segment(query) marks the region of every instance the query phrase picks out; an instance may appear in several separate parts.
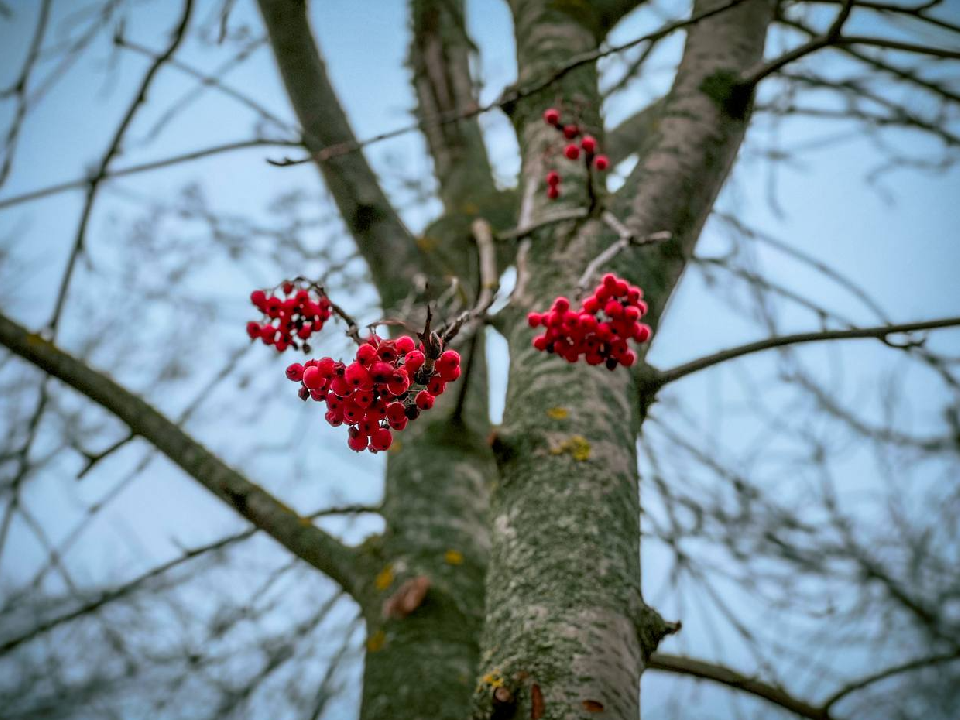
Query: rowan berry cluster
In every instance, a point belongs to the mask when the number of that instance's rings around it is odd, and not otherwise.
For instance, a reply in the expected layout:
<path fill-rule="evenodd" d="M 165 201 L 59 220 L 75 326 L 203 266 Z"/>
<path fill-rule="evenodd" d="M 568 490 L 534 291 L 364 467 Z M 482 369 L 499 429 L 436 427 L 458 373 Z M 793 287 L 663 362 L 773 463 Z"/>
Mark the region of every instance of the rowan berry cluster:
<path fill-rule="evenodd" d="M 349 426 L 348 446 L 357 453 L 369 448 L 371 452 L 386 451 L 392 445 L 394 431 L 401 431 L 424 411 L 432 409 L 436 397 L 443 393 L 448 383 L 457 380 L 461 375 L 460 355 L 454 350 L 436 351 L 435 356 L 408 335 L 389 341 L 373 335 L 358 347 L 354 360 L 349 365 L 327 357 L 291 364 L 286 371 L 287 378 L 300 384 L 299 395 L 304 401 L 311 399 L 326 404 L 325 420 L 334 428 L 344 424 Z"/>
<path fill-rule="evenodd" d="M 599 171 L 606 171 L 609 167 L 609 159 L 606 155 L 597 153 L 598 148 L 596 139 L 590 135 L 585 133 L 585 129 L 575 122 L 564 124 L 561 120 L 560 112 L 555 108 L 548 108 L 543 115 L 544 121 L 555 128 L 567 142 L 564 147 L 563 153 L 566 158 L 572 161 L 577 161 L 581 156 L 581 150 L 586 168 L 592 167 Z M 561 177 L 557 170 L 550 170 L 545 177 L 547 188 L 547 197 L 553 200 L 559 198 Z M 579 138 L 579 144 L 575 141 Z"/>
<path fill-rule="evenodd" d="M 268 293 L 262 290 L 254 290 L 250 296 L 251 303 L 264 314 L 261 322 L 251 321 L 246 324 L 247 335 L 253 340 L 260 339 L 265 345 L 274 346 L 277 351 L 282 353 L 289 347 L 309 352 L 310 348 L 307 341 L 313 333 L 319 332 L 331 315 L 331 302 L 314 286 L 292 281 L 286 281 L 281 284 L 282 298 L 272 292 Z"/>
<path fill-rule="evenodd" d="M 531 328 L 544 327 L 545 333 L 533 339 L 533 346 L 538 350 L 553 353 L 573 363 L 583 355 L 590 366 L 604 364 L 612 372 L 619 364 L 628 367 L 635 363 L 637 356 L 628 346 L 628 341 L 646 342 L 651 336 L 650 327 L 640 322 L 640 318 L 647 312 L 647 305 L 642 299 L 642 290 L 611 274 L 606 274 L 591 296 L 586 298 L 578 311 L 571 310 L 570 300 L 564 297 L 557 297 L 550 311 L 543 313 L 530 313 L 527 320 Z"/>

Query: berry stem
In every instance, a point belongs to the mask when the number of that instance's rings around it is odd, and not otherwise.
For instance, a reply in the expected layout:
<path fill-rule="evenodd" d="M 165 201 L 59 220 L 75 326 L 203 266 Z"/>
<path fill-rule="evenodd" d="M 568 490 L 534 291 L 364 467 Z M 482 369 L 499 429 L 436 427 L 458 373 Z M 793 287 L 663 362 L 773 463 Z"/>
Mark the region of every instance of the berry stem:
<path fill-rule="evenodd" d="M 618 240 L 603 250 L 586 268 L 577 285 L 576 298 L 581 298 L 586 292 L 592 280 L 597 274 L 601 267 L 608 263 L 621 252 L 628 247 L 632 246 L 636 247 L 668 241 L 673 237 L 669 231 L 661 231 L 638 237 L 634 234 L 609 211 L 604 211 L 601 216 L 604 223 L 618 234 Z"/>

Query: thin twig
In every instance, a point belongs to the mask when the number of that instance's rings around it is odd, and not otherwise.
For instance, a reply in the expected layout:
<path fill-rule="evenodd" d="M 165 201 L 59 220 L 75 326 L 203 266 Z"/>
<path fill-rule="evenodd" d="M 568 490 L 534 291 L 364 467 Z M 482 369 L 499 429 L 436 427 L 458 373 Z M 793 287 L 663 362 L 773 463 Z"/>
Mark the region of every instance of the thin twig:
<path fill-rule="evenodd" d="M 740 5 L 745 0 L 730 0 L 725 3 L 682 20 L 670 23 L 653 32 L 618 45 L 613 45 L 578 54 L 546 76 L 523 87 L 507 88 L 497 100 L 481 105 L 472 105 L 450 114 L 442 114 L 434 117 L 421 119 L 414 123 L 361 140 L 331 145 L 311 155 L 301 158 L 287 158 L 269 161 L 273 166 L 284 167 L 312 162 L 324 162 L 339 156 L 360 150 L 370 145 L 416 131 L 421 131 L 433 126 L 457 122 L 512 105 L 522 99 L 545 89 L 575 69 L 616 53 L 622 52 L 645 42 L 657 42 L 669 35 Z"/>
<path fill-rule="evenodd" d="M 496 241 L 503 241 L 522 239 L 545 227 L 562 222 L 587 218 L 588 212 L 586 208 L 578 207 L 560 211 L 546 216 L 538 221 L 496 234 Z"/>
<path fill-rule="evenodd" d="M 200 149 L 154 161 L 102 172 L 103 180 L 128 176 L 144 172 L 168 167 L 224 153 L 256 147 L 302 147 L 302 142 L 290 140 L 253 139 L 222 144 Z M 53 185 L 6 198 L 0 199 L 0 210 L 71 190 L 90 186 L 92 181 L 91 176 L 81 178 Z"/>
<path fill-rule="evenodd" d="M 830 720 L 830 714 L 826 709 L 812 705 L 793 696 L 783 689 L 760 680 L 745 675 L 727 667 L 691 658 L 657 652 L 652 655 L 647 665 L 647 669 L 662 671 L 710 680 L 754 695 L 810 720 Z"/>
<path fill-rule="evenodd" d="M 819 331 L 772 337 L 728 349 L 697 359 L 660 373 L 656 379 L 652 381 L 654 386 L 658 388 L 699 371 L 729 360 L 770 349 L 803 343 L 833 340 L 858 339 L 877 339 L 894 348 L 902 349 L 913 347 L 914 343 L 900 345 L 888 340 L 889 336 L 893 334 L 945 328 L 960 326 L 960 316 L 940 319 L 902 324 L 890 324 L 874 327 Z"/>
<path fill-rule="evenodd" d="M 452 322 L 438 332 L 442 337 L 445 344 L 450 342 L 468 322 L 472 324 L 485 317 L 487 312 L 495 300 L 499 286 L 499 277 L 497 273 L 496 254 L 493 234 L 489 223 L 481 218 L 477 218 L 472 225 L 473 236 L 476 242 L 479 262 L 480 285 L 474 307 L 462 313 Z"/>
<path fill-rule="evenodd" d="M 773 74 L 787 65 L 805 56 L 832 45 L 840 44 L 842 27 L 848 19 L 855 3 L 851 0 L 845 0 L 835 19 L 825 33 L 774 59 L 759 63 L 756 67 L 746 71 L 741 77 L 741 84 L 748 87 L 753 87 L 765 78 Z"/>
<path fill-rule="evenodd" d="M 672 233 L 665 231 L 656 232 L 640 237 L 636 236 L 609 211 L 604 211 L 601 217 L 604 223 L 618 234 L 618 240 L 603 250 L 586 268 L 577 285 L 577 298 L 581 297 L 586 291 L 601 267 L 608 263 L 621 252 L 628 247 L 636 247 L 668 241 L 672 238 Z"/>

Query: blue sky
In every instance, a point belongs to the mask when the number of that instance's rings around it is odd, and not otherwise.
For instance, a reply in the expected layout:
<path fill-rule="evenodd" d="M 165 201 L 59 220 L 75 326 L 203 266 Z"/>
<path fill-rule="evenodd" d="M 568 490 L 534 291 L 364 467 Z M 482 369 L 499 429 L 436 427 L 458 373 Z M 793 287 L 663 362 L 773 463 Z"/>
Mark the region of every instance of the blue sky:
<path fill-rule="evenodd" d="M 718 207 L 839 269 L 867 290 L 895 322 L 960 314 L 956 198 L 960 197 L 960 171 L 955 167 L 936 175 L 905 169 L 884 176 L 879 190 L 863 180 L 883 161 L 870 139 L 849 124 L 791 120 L 778 131 L 781 148 L 794 148 L 844 132 L 846 137 L 823 148 L 797 151 L 796 161 L 777 170 L 774 193 L 782 214 L 770 208 L 771 165 L 759 154 L 775 137 L 761 118 L 752 131 Z M 185 184 L 197 183 L 211 208 L 270 224 L 269 204 L 281 193 L 302 190 L 319 196 L 322 187 L 312 167 L 274 168 L 264 161 L 289 151 L 255 149 L 123 179 L 105 186 L 90 225 L 89 255 L 96 272 L 80 269 L 60 340 L 74 351 L 82 345 L 88 308 L 107 315 L 125 280 L 151 285 L 150 262 L 165 263 L 163 256 L 141 257 L 131 270 L 126 241 L 144 209 L 134 198 L 175 198 Z M 239 347 L 249 288 L 304 269 L 251 260 L 238 269 L 219 249 L 200 271 L 189 273 L 170 295 L 204 299 L 217 311 L 213 321 L 189 316 L 189 308 L 160 299 L 148 312 L 157 329 L 155 340 L 133 316 L 120 318 L 117 333 L 92 359 L 172 415 L 180 411 L 232 348 Z M 200 412 L 188 428 L 304 511 L 334 499 L 376 500 L 381 459 L 345 453 L 341 437 L 289 397 L 276 395 L 247 426 L 220 411 Z M 147 61 L 100 39 L 81 60 L 61 75 L 25 125 L 9 180 L 0 190 L 0 200 L 81 176 L 103 149 Z M 67 558 L 69 566 L 88 582 L 128 575 L 239 525 L 234 518 L 163 460 L 154 460 Z M 314 1 L 314 27 L 332 79 L 359 137 L 368 137 L 409 122 L 412 99 L 405 66 L 407 31 L 403 2 Z M 0 237 L 6 261 L 0 268 L 0 305 L 16 319 L 35 326 L 45 321 L 81 208 L 82 192 L 72 191 L 0 211 Z M 154 123 L 192 86 L 176 69 L 165 69 L 113 167 L 122 167 L 248 136 L 255 117 L 222 93 L 206 92 L 148 142 Z M 690 273 L 677 293 L 649 359 L 661 368 L 764 335 L 763 326 L 731 310 L 695 271 Z M 57 541 L 82 513 L 76 501 L 93 502 L 136 465 L 147 449 L 134 443 L 77 485 L 78 458 L 66 456 L 35 477 L 26 495 Z M 900 361 L 879 344 L 858 341 L 842 348 L 809 348 L 801 356 L 808 369 L 841 385 L 843 397 L 880 418 L 875 389 Z M 491 100 L 514 76 L 513 41 L 506 2 L 469 2 L 469 27 L 480 48 L 481 100 Z M 431 168 L 421 139 L 411 134 L 371 147 L 367 154 L 416 231 L 440 208 L 434 201 L 411 206 L 399 180 L 426 175 Z M 768 247 L 753 250 L 759 267 L 769 277 L 866 325 L 878 318 L 843 290 Z M 775 358 L 760 358 L 684 381 L 674 392 L 709 426 L 713 403 L 742 401 L 737 372 L 774 381 Z M 225 80 L 295 125 L 267 49 L 263 46 Z M 665 90 L 682 41 L 676 36 L 654 56 L 649 74 L 610 102 L 606 110 L 611 125 Z M 167 393 L 151 394 L 151 358 L 165 338 L 196 332 L 195 354 L 183 360 L 198 373 Z M 903 369 L 902 383 L 913 400 L 906 426 L 918 432 L 942 430 L 943 389 L 927 372 Z M 13 20 L 0 20 L 0 87 L 6 87 L 18 70 L 31 37 L 38 2 L 20 0 Z M 126 27 L 127 36 L 159 49 L 175 19 L 176 3 L 138 2 Z M 500 183 L 511 185 L 519 164 L 512 132 L 504 117 L 491 113 L 481 119 Z M 29 576 L 44 555 L 25 526 L 15 523 L 11 542 L 18 550 L 3 558 L 0 575 L 7 582 Z M 241 363 L 253 386 L 266 389 L 282 364 L 256 347 Z M 757 421 L 733 417 L 716 430 L 725 450 L 736 453 L 757 434 Z M 914 132 L 890 132 L 886 140 L 910 155 L 944 156 L 943 146 Z M 227 56 L 192 37 L 177 57 L 211 73 Z M 710 620 L 688 608 L 680 648 L 705 657 L 713 651 L 698 642 Z M 159 226 L 160 247 L 172 246 L 171 233 L 184 243 L 209 241 L 195 223 L 165 219 Z M 490 349 L 495 419 L 502 408 L 506 345 L 493 336 Z M 855 454 L 841 467 L 853 491 L 872 485 L 870 460 Z M 817 317 L 786 304 L 777 312 L 782 332 L 816 328 Z M 256 444 L 301 433 L 301 458 L 252 451 Z M 75 13 L 87 4 L 57 0 L 51 22 L 52 38 L 62 37 Z M 659 591 L 666 562 L 654 547 L 644 553 L 647 593 Z M 633 38 L 660 24 L 650 12 L 630 19 L 616 32 L 614 41 Z M 728 247 L 722 223 L 709 222 L 700 249 L 707 257 Z M 252 2 L 238 2 L 230 26 L 260 29 Z M 211 399 L 212 409 L 243 401 L 245 389 L 220 388 Z M 960 356 L 960 333 L 953 331 L 932 338 L 931 346 Z M 296 467 L 348 479 L 335 484 L 294 480 Z M 121 363 L 112 364 L 110 352 L 127 334 L 138 339 Z M 306 233 L 317 248 L 336 231 L 336 224 Z M 197 21 L 217 17 L 214 3 L 200 2 Z M 13 107 L 0 103 L 0 127 L 6 127 Z M 357 538 L 374 526 L 362 523 L 344 532 Z M 360 309 L 366 296 L 359 292 L 344 302 Z M 823 58 L 841 73 L 846 67 L 827 55 Z M 49 76 L 49 63 L 41 66 L 37 83 Z M 960 20 L 956 2 L 944 14 Z M 265 545 L 258 550 L 268 562 L 273 549 Z M 738 292 L 728 278 L 720 292 Z"/>

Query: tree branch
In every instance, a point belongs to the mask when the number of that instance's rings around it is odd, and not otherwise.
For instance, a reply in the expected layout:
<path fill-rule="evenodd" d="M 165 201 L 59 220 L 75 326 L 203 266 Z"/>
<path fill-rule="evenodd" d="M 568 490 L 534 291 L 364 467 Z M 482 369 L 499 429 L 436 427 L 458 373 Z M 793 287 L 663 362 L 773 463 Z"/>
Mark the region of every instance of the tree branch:
<path fill-rule="evenodd" d="M 253 537 L 261 528 L 253 527 L 241 532 L 233 534 L 207 544 L 185 550 L 178 556 L 126 582 L 101 592 L 94 598 L 72 611 L 49 619 L 26 632 L 0 643 L 0 656 L 60 626 L 96 611 L 108 604 L 136 592 L 146 583 L 194 559 L 229 547 Z M 321 517 L 343 514 L 354 514 L 375 513 L 379 511 L 378 507 L 359 505 L 348 505 L 329 508 L 313 513 L 306 517 L 312 520 Z"/>
<path fill-rule="evenodd" d="M 890 324 L 874 327 L 819 331 L 772 337 L 731 348 L 697 359 L 660 373 L 651 383 L 658 389 L 669 383 L 726 361 L 774 348 L 805 343 L 833 340 L 858 339 L 878 339 L 893 347 L 902 347 L 889 341 L 888 337 L 893 334 L 960 326 L 960 316 L 934 320 L 902 324 Z"/>
<path fill-rule="evenodd" d="M 604 142 L 604 146 L 612 167 L 616 167 L 619 163 L 638 152 L 642 154 L 644 146 L 649 144 L 653 137 L 659 118 L 664 106 L 664 102 L 662 98 L 653 102 L 624 120 L 617 126 L 607 131 Z"/>
<path fill-rule="evenodd" d="M 833 22 L 825 33 L 772 60 L 760 63 L 756 67 L 741 73 L 741 84 L 752 88 L 762 80 L 787 65 L 805 56 L 832 45 L 841 44 L 841 29 L 849 17 L 854 5 L 853 0 L 845 0 Z"/>
<path fill-rule="evenodd" d="M 687 657 L 661 653 L 652 654 L 646 669 L 685 675 L 713 681 L 750 694 L 768 701 L 801 717 L 813 720 L 831 720 L 828 710 L 810 704 L 793 696 L 783 689 L 754 678 L 749 677 L 726 667 Z"/>
<path fill-rule="evenodd" d="M 413 71 L 412 84 L 417 97 L 416 117 L 422 120 L 433 117 L 457 115 L 460 110 L 477 107 L 479 103 L 470 70 L 470 56 L 476 50 L 467 33 L 464 0 L 412 0 L 411 6 L 412 33 L 409 54 L 409 63 Z M 464 205 L 496 192 L 492 171 L 476 115 L 448 123 L 422 123 L 423 133 L 433 161 L 441 198 L 447 213 L 461 212 Z"/>
<path fill-rule="evenodd" d="M 850 694 L 860 691 L 873 684 L 903 673 L 934 665 L 960 660 L 960 652 L 951 652 L 917 659 L 899 664 L 877 672 L 850 683 L 834 693 L 823 704 L 824 711 L 829 711 L 838 702 Z"/>
<path fill-rule="evenodd" d="M 0 313 L 0 344 L 110 411 L 129 426 L 132 432 L 147 440 L 189 475 L 245 518 L 300 558 L 327 575 L 351 595 L 358 597 L 365 568 L 361 568 L 357 553 L 279 501 L 268 492 L 230 467 L 147 403 L 110 379 Z"/>
<path fill-rule="evenodd" d="M 352 153 L 316 163 L 346 225 L 368 265 L 386 310 L 403 299 L 417 274 L 423 271 L 424 261 L 410 233 L 386 197 L 373 171 L 362 154 Z M 270 37 L 271 47 L 286 90 L 304 133 L 304 140 L 313 158 L 331 146 L 346 144 L 356 146 L 356 139 L 327 75 L 326 69 L 310 29 L 306 12 L 307 3 L 287 0 L 259 0 L 259 7 Z"/>
<path fill-rule="evenodd" d="M 642 263 L 630 262 L 630 253 L 625 253 L 615 269 L 643 289 L 650 309 L 646 320 L 655 331 L 664 308 L 685 269 L 706 220 L 734 162 L 748 124 L 752 97 L 737 91 L 736 80 L 742 70 L 753 66 L 762 56 L 767 30 L 773 18 L 773 4 L 764 0 L 748 0 L 699 22 L 688 31 L 684 51 L 672 88 L 663 102 L 654 144 L 641 157 L 610 208 L 636 238 L 661 230 L 671 232 L 675 240 L 649 251 Z M 713 0 L 697 0 L 691 14 L 699 17 L 724 6 Z"/>
<path fill-rule="evenodd" d="M 76 234 L 56 298 L 54 310 L 47 326 L 54 333 L 58 326 L 77 261 L 84 250 L 85 240 L 98 190 L 113 159 L 121 152 L 123 140 L 136 115 L 147 99 L 148 91 L 160 70 L 172 57 L 184 39 L 193 9 L 193 0 L 184 0 L 183 10 L 166 49 L 156 56 L 143 77 L 132 101 L 126 110 L 112 137 L 109 145 L 89 181 L 89 185 Z"/>
<path fill-rule="evenodd" d="M 302 147 L 304 143 L 297 141 L 257 139 L 215 145 L 153 161 L 107 171 L 103 172 L 103 179 L 112 179 L 173 166 L 220 154 L 257 147 Z M 67 191 L 88 186 L 92 182 L 88 176 L 83 178 L 64 182 L 6 198 L 0 199 L 0 210 Z"/>

